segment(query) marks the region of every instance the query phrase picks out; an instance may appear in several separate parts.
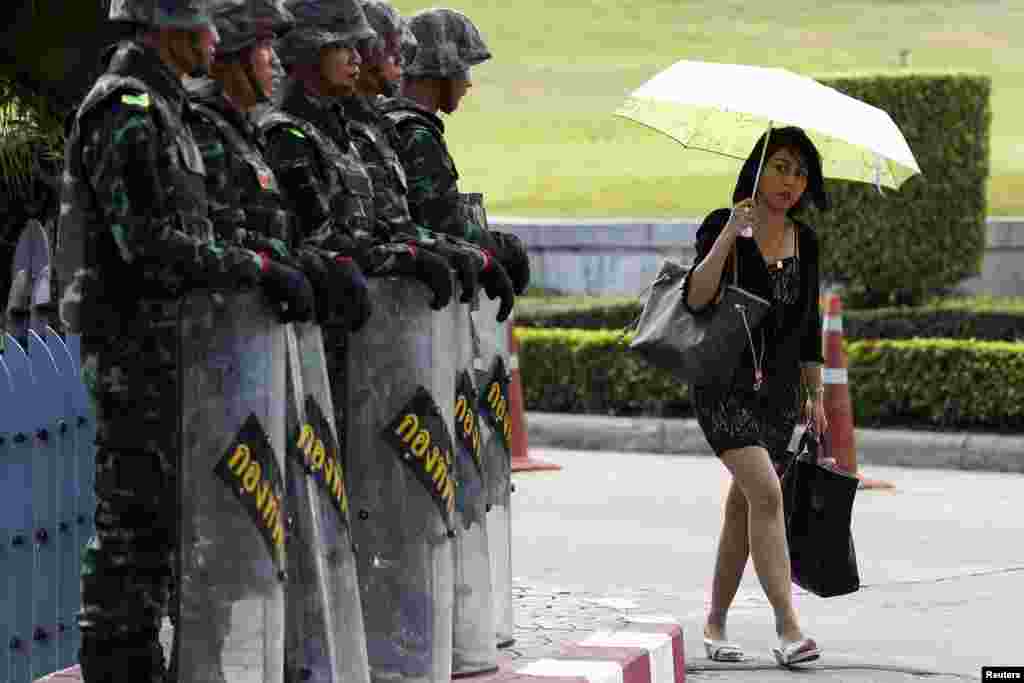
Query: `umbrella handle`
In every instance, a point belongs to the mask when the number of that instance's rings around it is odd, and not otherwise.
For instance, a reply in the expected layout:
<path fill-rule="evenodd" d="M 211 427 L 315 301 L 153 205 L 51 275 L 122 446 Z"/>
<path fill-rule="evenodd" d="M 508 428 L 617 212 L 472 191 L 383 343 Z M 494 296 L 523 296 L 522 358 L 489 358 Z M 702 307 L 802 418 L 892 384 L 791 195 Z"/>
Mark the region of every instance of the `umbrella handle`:
<path fill-rule="evenodd" d="M 773 121 L 769 121 L 767 130 L 765 136 L 764 144 L 762 148 L 760 160 L 758 166 L 753 189 L 753 198 L 755 206 L 757 202 L 757 191 L 766 155 L 770 135 L 773 125 Z"/>

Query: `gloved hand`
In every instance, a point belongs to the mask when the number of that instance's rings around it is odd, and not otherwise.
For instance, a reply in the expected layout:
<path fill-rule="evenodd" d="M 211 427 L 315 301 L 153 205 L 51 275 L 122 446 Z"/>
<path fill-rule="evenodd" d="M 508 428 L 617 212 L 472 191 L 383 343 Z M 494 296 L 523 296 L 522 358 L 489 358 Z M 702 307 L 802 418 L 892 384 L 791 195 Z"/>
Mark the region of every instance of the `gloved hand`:
<path fill-rule="evenodd" d="M 460 303 L 469 303 L 473 301 L 479 288 L 480 271 L 485 265 L 487 257 L 478 247 L 467 242 L 444 235 L 434 235 L 425 230 L 420 230 L 421 236 L 410 243 L 419 248 L 424 248 L 444 258 L 454 270 L 459 281 L 461 293 L 459 299 Z"/>
<path fill-rule="evenodd" d="M 499 232 L 492 232 L 496 245 L 496 254 L 499 260 L 505 268 L 513 283 L 516 295 L 521 295 L 528 289 L 530 278 L 530 269 L 528 257 L 525 246 L 517 236 L 511 233 Z"/>
<path fill-rule="evenodd" d="M 450 265 L 443 257 L 409 243 L 387 243 L 370 248 L 367 256 L 368 266 L 367 271 L 370 276 L 405 275 L 415 277 L 430 288 L 434 296 L 431 306 L 434 310 L 439 310 L 447 306 L 451 299 L 453 290 Z"/>
<path fill-rule="evenodd" d="M 317 310 L 316 319 L 321 325 L 340 320 L 351 331 L 357 331 L 363 327 L 371 314 L 371 307 L 366 279 L 356 263 L 350 258 L 329 252 L 318 252 L 307 248 L 295 250 L 295 257 L 300 267 L 310 279 L 316 292 Z"/>
<path fill-rule="evenodd" d="M 508 274 L 498 260 L 488 255 L 489 261 L 480 276 L 480 280 L 488 297 L 492 299 L 501 298 L 501 304 L 495 319 L 499 322 L 504 322 L 511 312 L 514 304 L 514 294 L 513 285 Z"/>
<path fill-rule="evenodd" d="M 330 262 L 328 271 L 332 290 L 340 295 L 340 310 L 349 330 L 355 332 L 361 329 L 372 315 L 372 306 L 369 294 L 368 283 L 363 272 L 355 261 L 349 256 L 335 255 Z"/>
<path fill-rule="evenodd" d="M 314 319 L 315 301 L 312 286 L 307 278 L 301 271 L 273 260 L 265 253 L 261 253 L 263 264 L 261 272 L 260 284 L 265 294 L 279 311 L 279 320 L 284 323 L 295 322 L 306 322 Z"/>

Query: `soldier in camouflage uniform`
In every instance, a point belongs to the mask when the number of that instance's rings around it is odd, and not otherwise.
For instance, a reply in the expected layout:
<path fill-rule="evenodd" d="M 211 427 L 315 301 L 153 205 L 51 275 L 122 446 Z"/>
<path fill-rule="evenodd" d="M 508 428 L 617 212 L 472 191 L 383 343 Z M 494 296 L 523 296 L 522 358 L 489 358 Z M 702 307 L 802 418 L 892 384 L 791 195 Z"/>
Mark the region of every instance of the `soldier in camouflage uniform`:
<path fill-rule="evenodd" d="M 395 147 L 406 173 L 408 185 L 408 202 L 413 219 L 418 223 L 481 245 L 494 253 L 506 269 L 518 294 L 525 292 L 529 282 L 529 264 L 524 246 L 515 235 L 489 231 L 481 219 L 482 208 L 474 209 L 458 191 L 457 181 L 459 176 L 444 139 L 444 125 L 437 112 L 452 114 L 471 87 L 470 68 L 491 58 L 491 54 L 477 28 L 467 16 L 454 10 L 442 8 L 421 11 L 409 19 L 409 27 L 416 40 L 415 55 L 405 63 L 402 95 L 384 102 L 380 108 L 394 124 L 398 141 Z"/>
<path fill-rule="evenodd" d="M 69 333 L 82 335 L 82 371 L 95 400 L 97 413 L 96 534 L 83 555 L 80 664 L 85 683 L 124 681 L 156 683 L 165 679 L 164 656 L 157 636 L 167 611 L 177 537 L 178 388 L 176 308 L 182 294 L 193 287 L 237 288 L 258 285 L 294 319 L 309 319 L 313 305 L 311 288 L 303 275 L 251 250 L 218 243 L 207 215 L 203 162 L 189 128 L 192 115 L 181 79 L 185 74 L 200 75 L 209 67 L 217 39 L 205 3 L 198 0 L 113 0 L 109 18 L 138 25 L 138 37 L 108 51 L 106 70 L 85 98 L 75 118 L 66 146 L 56 269 L 62 280 L 61 319 Z"/>
<path fill-rule="evenodd" d="M 362 327 L 370 313 L 366 279 L 351 258 L 330 259 L 316 249 L 300 247 L 296 223 L 274 171 L 264 157 L 267 141 L 252 119 L 266 109 L 273 93 L 272 40 L 290 29 L 294 19 L 281 0 L 219 0 L 216 22 L 221 39 L 213 69 L 214 78 L 196 79 L 188 85 L 201 122 L 192 128 L 208 168 L 207 185 L 214 228 L 223 239 L 269 253 L 303 271 L 314 285 L 319 322 L 334 321 L 353 331 Z"/>
<path fill-rule="evenodd" d="M 461 286 L 461 302 L 473 302 L 479 281 L 490 297 L 503 299 L 497 318 L 503 321 L 511 311 L 514 297 L 511 281 L 501 264 L 484 248 L 444 233 L 435 233 L 412 221 L 406 197 L 408 189 L 404 170 L 394 149 L 395 133 L 393 124 L 377 110 L 377 105 L 384 95 L 396 89 L 401 77 L 401 46 L 416 42 L 397 11 L 385 2 L 374 0 L 361 4 L 377 36 L 365 38 L 359 43 L 359 52 L 363 59 L 356 93 L 344 99 L 345 113 L 349 120 L 348 127 L 355 145 L 373 182 L 376 217 L 391 241 L 412 240 L 421 247 L 443 256 L 457 272 Z"/>

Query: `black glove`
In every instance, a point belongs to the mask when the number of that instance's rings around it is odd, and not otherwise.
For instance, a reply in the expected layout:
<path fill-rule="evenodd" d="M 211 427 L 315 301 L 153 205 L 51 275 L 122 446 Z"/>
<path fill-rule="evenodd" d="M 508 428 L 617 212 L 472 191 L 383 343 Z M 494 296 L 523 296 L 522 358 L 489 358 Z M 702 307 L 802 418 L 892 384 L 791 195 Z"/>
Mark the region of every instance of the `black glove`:
<path fill-rule="evenodd" d="M 279 320 L 284 323 L 295 322 L 306 322 L 312 320 L 314 315 L 315 303 L 312 285 L 305 275 L 299 270 L 272 260 L 263 253 L 264 265 L 260 281 L 263 291 L 279 311 Z"/>
<path fill-rule="evenodd" d="M 370 276 L 405 275 L 415 277 L 430 288 L 434 296 L 431 306 L 434 310 L 439 310 L 447 306 L 451 299 L 453 286 L 450 265 L 443 257 L 409 243 L 388 243 L 371 248 L 367 259 L 369 263 L 368 272 Z"/>
<path fill-rule="evenodd" d="M 310 280 L 316 293 L 317 309 L 317 321 L 321 324 L 327 324 L 341 320 L 346 328 L 354 332 L 362 328 L 371 315 L 371 307 L 368 290 L 368 284 L 362 272 L 352 259 L 327 252 L 318 252 L 307 248 L 296 250 L 295 257 L 300 267 Z"/>
<path fill-rule="evenodd" d="M 525 246 L 515 234 L 500 232 L 491 232 L 497 245 L 495 254 L 505 268 L 513 283 L 516 295 L 521 295 L 528 289 L 530 278 L 530 269 L 528 257 Z"/>
<path fill-rule="evenodd" d="M 501 298 L 501 304 L 495 319 L 499 322 L 504 322 L 511 312 L 514 304 L 514 293 L 512 281 L 503 266 L 494 257 L 488 257 L 488 262 L 480 276 L 480 281 L 488 297 L 492 299 Z"/>
<path fill-rule="evenodd" d="M 439 235 L 426 239 L 416 240 L 413 244 L 418 248 L 424 248 L 439 255 L 447 261 L 455 271 L 460 284 L 461 295 L 459 299 L 460 303 L 469 303 L 473 301 L 479 288 L 480 272 L 486 262 L 486 256 L 478 247 L 467 242 L 446 236 Z"/>
<path fill-rule="evenodd" d="M 328 271 L 332 290 L 337 294 L 340 293 L 340 301 L 339 312 L 350 331 L 355 332 L 361 329 L 371 316 L 372 309 L 367 280 L 357 263 L 350 257 L 337 255 L 330 261 Z"/>

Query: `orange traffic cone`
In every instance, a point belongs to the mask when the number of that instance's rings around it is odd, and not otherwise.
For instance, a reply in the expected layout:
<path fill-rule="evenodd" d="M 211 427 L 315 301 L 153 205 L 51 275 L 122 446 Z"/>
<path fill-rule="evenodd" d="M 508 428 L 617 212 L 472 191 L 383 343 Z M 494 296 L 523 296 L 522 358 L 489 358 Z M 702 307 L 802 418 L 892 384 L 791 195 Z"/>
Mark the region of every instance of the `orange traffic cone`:
<path fill-rule="evenodd" d="M 843 347 L 842 303 L 840 297 L 833 292 L 825 295 L 825 313 L 823 321 L 825 366 L 823 372 L 824 402 L 828 426 L 828 443 L 831 457 L 835 458 L 838 467 L 860 479 L 860 489 L 895 488 L 891 483 L 866 478 L 858 470 L 854 424 L 848 381 L 848 359 Z"/>
<path fill-rule="evenodd" d="M 513 472 L 550 470 L 561 470 L 560 465 L 529 458 L 528 450 L 525 411 L 518 356 L 519 348 L 518 341 L 514 333 L 514 324 L 511 318 L 507 321 L 509 351 L 509 367 L 511 378 L 509 389 L 510 412 L 512 416 L 511 445 L 512 452 L 511 467 Z"/>

